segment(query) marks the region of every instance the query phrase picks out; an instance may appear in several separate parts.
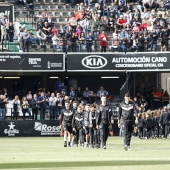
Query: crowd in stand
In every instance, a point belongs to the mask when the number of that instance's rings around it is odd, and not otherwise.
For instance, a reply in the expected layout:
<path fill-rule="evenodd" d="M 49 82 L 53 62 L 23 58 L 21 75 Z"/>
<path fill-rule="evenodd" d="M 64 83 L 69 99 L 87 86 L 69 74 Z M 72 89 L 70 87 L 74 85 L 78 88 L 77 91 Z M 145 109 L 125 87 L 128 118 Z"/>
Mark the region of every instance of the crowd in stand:
<path fill-rule="evenodd" d="M 143 52 L 145 49 L 150 47 L 152 52 L 153 48 L 156 52 L 158 50 L 157 45 L 158 39 L 162 39 L 161 46 L 161 51 L 168 51 L 169 29 L 169 25 L 166 20 L 169 7 L 162 1 L 156 3 L 149 1 L 140 1 L 137 6 L 137 8 L 133 8 L 133 2 L 122 0 L 117 1 L 113 2 L 109 2 L 100 0 L 95 3 L 89 1 L 88 3 L 85 1 L 75 5 L 75 13 L 68 21 L 67 25 L 64 28 L 61 24 L 59 30 L 51 23 L 51 17 L 46 9 L 44 11 L 40 17 L 37 23 L 37 28 L 43 30 L 42 39 L 46 36 L 52 35 L 52 39 L 54 47 L 52 52 L 56 52 L 57 45 L 62 51 L 67 53 L 68 49 L 73 52 L 77 51 L 81 52 L 85 50 L 84 45 L 86 45 L 86 51 L 91 53 L 92 49 L 92 45 L 94 45 L 95 41 L 100 41 L 101 52 L 106 52 L 106 48 L 108 45 L 113 53 L 116 50 L 126 52 L 128 47 L 132 51 L 136 51 Z M 108 37 L 108 32 L 112 32 L 114 34 L 110 37 Z M 112 43 L 108 44 L 110 40 Z M 75 48 L 78 46 L 78 49 Z"/>
<path fill-rule="evenodd" d="M 113 1 L 109 0 L 107 1 L 103 0 L 91 1 L 86 0 L 82 1 L 66 0 L 65 5 L 67 6 L 71 5 L 74 10 L 74 14 L 69 18 L 66 25 L 59 25 L 52 20 L 53 17 L 48 10 L 44 9 L 37 22 L 37 30 L 34 34 L 32 30 L 20 27 L 17 36 L 20 43 L 20 50 L 25 51 L 29 51 L 29 44 L 36 44 L 45 45 L 46 41 L 52 43 L 53 47 L 53 52 L 60 51 L 67 53 L 68 51 L 75 52 L 81 52 L 85 51 L 89 52 L 93 51 L 93 46 L 98 46 L 98 40 L 101 52 L 111 51 L 113 52 L 116 50 L 120 52 L 122 51 L 126 53 L 127 49 L 131 51 L 137 51 L 141 52 L 146 51 L 150 48 L 150 50 L 159 51 L 158 46 L 160 40 L 161 44 L 161 51 L 168 51 L 168 43 L 170 35 L 170 25 L 168 21 L 168 14 L 170 7 L 170 2 L 148 0 L 140 0 L 136 2 L 135 0 L 117 0 Z M 32 1 L 16 0 L 16 5 L 21 4 L 25 4 L 28 9 L 34 10 L 34 6 Z M 13 36 L 14 29 L 11 27 L 9 33 L 9 37 Z M 5 25 L 5 19 L 2 19 L 1 25 Z M 12 37 L 9 41 L 13 41 Z"/>

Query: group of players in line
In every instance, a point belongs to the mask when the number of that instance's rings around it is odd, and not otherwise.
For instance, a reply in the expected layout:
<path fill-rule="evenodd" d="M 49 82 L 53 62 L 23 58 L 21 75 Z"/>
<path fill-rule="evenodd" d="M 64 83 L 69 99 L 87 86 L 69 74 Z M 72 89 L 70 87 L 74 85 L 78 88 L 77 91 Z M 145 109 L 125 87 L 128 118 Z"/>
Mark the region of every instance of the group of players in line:
<path fill-rule="evenodd" d="M 109 130 L 109 126 L 114 123 L 114 118 L 113 113 L 111 109 L 107 103 L 106 96 L 101 96 L 101 105 L 93 104 L 92 105 L 88 104 L 84 105 L 80 103 L 78 106 L 77 100 L 73 102 L 73 108 L 70 107 L 70 102 L 65 100 L 65 109 L 61 110 L 60 125 L 60 129 L 64 129 L 64 147 L 78 146 L 79 143 L 82 147 L 101 148 L 106 149 L 106 143 L 108 138 Z M 124 141 L 124 150 L 130 150 L 130 144 L 132 133 L 137 134 L 137 131 L 140 139 L 145 138 L 149 138 L 154 137 L 156 138 L 164 136 L 165 140 L 167 138 L 168 130 L 168 125 L 170 122 L 170 113 L 166 105 L 162 110 L 152 111 L 148 110 L 146 113 L 142 113 L 136 114 L 136 107 L 134 102 L 130 100 L 130 95 L 127 93 L 124 98 L 125 99 L 121 104 L 120 102 L 118 117 L 118 127 L 122 130 Z"/>

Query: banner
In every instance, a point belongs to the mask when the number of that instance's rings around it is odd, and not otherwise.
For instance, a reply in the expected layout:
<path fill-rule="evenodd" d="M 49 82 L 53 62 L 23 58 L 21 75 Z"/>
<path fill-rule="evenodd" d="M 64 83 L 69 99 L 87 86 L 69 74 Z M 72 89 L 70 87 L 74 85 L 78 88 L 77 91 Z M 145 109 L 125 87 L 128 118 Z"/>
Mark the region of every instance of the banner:
<path fill-rule="evenodd" d="M 20 71 L 25 72 L 40 72 L 61 71 L 65 71 L 65 55 L 62 53 L 56 53 L 58 54 L 50 53 L 46 53 L 48 54 L 42 53 L 0 53 L 0 71 L 11 71 L 16 72 Z"/>
<path fill-rule="evenodd" d="M 2 18 L 5 14 L 8 18 L 8 22 L 13 22 L 14 24 L 14 6 L 10 5 L 3 5 L 1 6 L 0 7 L 0 18 Z"/>
<path fill-rule="evenodd" d="M 60 124 L 59 120 L 48 120 L 40 121 L 30 120 L 26 120 L 24 121 L 0 121 L 0 137 L 7 137 L 31 136 L 60 136 Z"/>
<path fill-rule="evenodd" d="M 106 72 L 112 71 L 110 72 L 119 71 L 125 71 L 129 72 L 134 71 L 170 71 L 170 53 L 161 53 L 163 52 L 157 53 L 153 52 L 150 52 L 146 53 L 129 53 L 125 54 L 119 53 L 107 53 L 109 54 L 103 53 L 98 54 L 92 53 L 69 53 L 67 56 L 67 71 L 70 72 L 91 72 L 89 71 L 95 72 L 108 71 Z"/>

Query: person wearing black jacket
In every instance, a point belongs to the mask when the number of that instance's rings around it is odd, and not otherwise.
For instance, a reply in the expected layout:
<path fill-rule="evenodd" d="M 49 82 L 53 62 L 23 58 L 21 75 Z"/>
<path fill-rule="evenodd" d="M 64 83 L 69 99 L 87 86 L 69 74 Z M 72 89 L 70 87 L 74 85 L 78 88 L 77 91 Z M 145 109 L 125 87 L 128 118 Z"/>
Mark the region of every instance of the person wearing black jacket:
<path fill-rule="evenodd" d="M 162 37 L 161 46 L 161 51 L 165 51 L 163 50 L 167 51 L 168 49 L 168 43 L 169 37 L 169 33 L 165 27 L 161 32 L 160 35 L 161 39 Z"/>
<path fill-rule="evenodd" d="M 118 126 L 119 128 L 122 127 L 122 129 L 124 140 L 124 148 L 127 152 L 128 151 L 130 150 L 130 146 L 131 138 L 134 127 L 133 128 L 134 124 L 134 123 L 138 124 L 138 119 L 137 115 L 135 118 L 136 118 L 134 122 L 134 116 L 135 106 L 133 102 L 131 101 L 129 93 L 126 93 L 124 99 L 124 100 L 121 104 L 120 102 L 118 117 Z"/>
<path fill-rule="evenodd" d="M 163 135 L 165 139 L 167 139 L 168 131 L 168 126 L 170 122 L 170 112 L 168 111 L 166 106 L 164 106 L 160 119 L 160 126 L 162 126 L 163 130 Z"/>
<path fill-rule="evenodd" d="M 146 115 L 146 119 L 144 120 L 145 122 L 145 126 L 146 128 L 145 127 L 146 133 L 146 139 L 151 139 L 152 135 L 153 121 L 150 114 L 148 112 Z"/>
<path fill-rule="evenodd" d="M 144 45 L 145 39 L 143 35 L 144 34 L 140 34 L 138 40 L 138 51 L 140 52 L 144 52 Z"/>
<path fill-rule="evenodd" d="M 85 130 L 85 134 L 86 142 L 85 147 L 88 147 L 89 143 L 89 124 L 90 126 L 89 120 L 90 106 L 90 104 L 86 104 L 85 109 L 85 111 L 83 113 L 83 127 Z"/>
<path fill-rule="evenodd" d="M 78 141 L 80 138 L 80 145 L 83 146 L 84 146 L 84 134 L 83 123 L 84 125 L 83 120 L 83 110 L 81 106 L 78 106 L 77 111 L 74 115 L 72 120 L 72 124 L 73 130 L 76 135 L 76 142 L 75 142 L 78 147 Z"/>
<path fill-rule="evenodd" d="M 159 120 L 158 113 L 155 113 L 153 117 L 153 121 L 154 133 L 154 137 L 157 139 L 159 136 Z"/>
<path fill-rule="evenodd" d="M 106 100 L 106 96 L 102 95 L 104 96 L 101 96 L 101 104 L 99 110 L 99 114 L 97 122 L 97 126 L 100 130 L 100 139 L 102 144 L 102 148 L 105 149 L 106 149 L 106 144 L 108 137 L 109 128 L 111 121 L 112 111 L 111 113 L 111 108 L 107 105 Z"/>
<path fill-rule="evenodd" d="M 44 93 L 45 92 L 42 92 L 40 97 L 38 98 L 38 102 L 40 109 L 40 118 L 41 120 L 45 120 L 45 116 L 47 105 L 47 99 Z"/>
<path fill-rule="evenodd" d="M 76 45 L 77 37 L 74 32 L 73 32 L 70 39 L 71 43 L 71 50 L 72 52 L 76 52 Z"/>
<path fill-rule="evenodd" d="M 153 48 L 154 45 L 155 47 L 155 53 L 157 49 L 157 44 L 158 34 L 156 33 L 156 29 L 154 28 L 152 33 L 150 34 L 151 42 L 151 52 Z"/>
<path fill-rule="evenodd" d="M 72 130 L 73 130 L 72 127 L 73 111 L 74 110 L 70 109 L 70 103 L 69 101 L 65 101 L 65 109 L 62 110 L 61 113 L 60 125 L 60 129 L 62 129 L 62 123 L 63 121 L 64 131 L 64 147 L 67 147 L 67 140 L 68 142 L 68 146 L 71 147 L 71 143 L 69 142 L 71 142 Z"/>
<path fill-rule="evenodd" d="M 137 124 L 138 130 L 138 136 L 141 140 L 143 137 L 143 133 L 144 123 L 144 119 L 142 118 L 142 114 L 140 114 L 142 113 L 138 114 L 138 126 Z"/>
<path fill-rule="evenodd" d="M 30 106 L 32 110 L 32 118 L 33 120 L 37 120 L 38 109 L 37 100 L 38 102 L 37 96 L 35 93 L 34 95 L 30 102 Z"/>
<path fill-rule="evenodd" d="M 89 133 L 90 131 L 90 146 L 88 147 L 92 147 L 99 148 L 98 143 L 99 145 L 98 136 L 99 135 L 96 125 L 97 125 L 96 123 L 98 115 L 98 111 L 97 113 L 95 105 L 91 105 L 90 108 L 89 120 L 90 124 Z"/>
<path fill-rule="evenodd" d="M 1 95 L 0 98 L 0 120 L 5 120 L 6 116 L 5 118 L 5 113 L 6 111 L 5 106 L 8 102 L 8 97 L 7 99 L 5 95 Z"/>

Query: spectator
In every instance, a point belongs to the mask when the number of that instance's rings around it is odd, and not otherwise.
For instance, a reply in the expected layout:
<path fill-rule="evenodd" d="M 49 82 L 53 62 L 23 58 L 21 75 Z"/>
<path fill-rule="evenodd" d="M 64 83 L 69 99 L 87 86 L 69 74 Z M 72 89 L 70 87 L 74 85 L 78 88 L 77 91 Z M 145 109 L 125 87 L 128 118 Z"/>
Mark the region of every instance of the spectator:
<path fill-rule="evenodd" d="M 48 18 L 49 14 L 48 15 L 47 9 L 43 9 L 45 10 L 42 12 L 42 19 L 47 22 L 48 22 Z"/>
<path fill-rule="evenodd" d="M 43 31 L 46 36 L 47 34 L 47 36 L 51 34 L 51 29 L 49 25 L 48 26 L 48 22 L 45 22 L 43 27 Z"/>
<path fill-rule="evenodd" d="M 76 94 L 73 88 L 73 86 L 70 87 L 69 97 L 73 102 L 76 98 Z"/>
<path fill-rule="evenodd" d="M 65 34 L 66 38 L 70 38 L 71 37 L 72 27 L 70 26 L 70 22 L 68 22 L 67 25 L 66 24 L 64 31 L 65 29 Z"/>
<path fill-rule="evenodd" d="M 30 40 L 32 44 L 36 44 L 37 38 L 36 34 L 35 36 L 34 34 L 32 30 L 32 28 L 29 33 L 30 35 Z"/>
<path fill-rule="evenodd" d="M 59 30 L 58 32 L 59 36 L 65 36 L 65 31 L 62 25 L 60 25 Z"/>
<path fill-rule="evenodd" d="M 35 10 L 34 9 L 34 3 L 33 5 L 34 0 L 24 0 L 24 3 L 27 9 L 31 11 Z"/>
<path fill-rule="evenodd" d="M 167 51 L 168 49 L 168 41 L 170 37 L 169 33 L 165 27 L 160 33 L 160 37 L 162 38 L 161 45 L 161 51 Z"/>
<path fill-rule="evenodd" d="M 151 42 L 151 53 L 154 45 L 155 47 L 155 53 L 157 49 L 157 44 L 158 34 L 156 33 L 156 29 L 154 28 L 152 33 L 150 34 Z"/>
<path fill-rule="evenodd" d="M 26 94 L 26 99 L 28 102 L 29 104 L 32 98 L 32 94 L 30 90 L 29 89 L 27 96 Z"/>
<path fill-rule="evenodd" d="M 85 35 L 83 31 L 79 36 L 78 38 L 79 52 L 83 52 L 84 51 L 85 37 Z"/>
<path fill-rule="evenodd" d="M 21 104 L 22 108 L 23 116 L 23 120 L 25 120 L 25 114 L 28 113 L 29 114 L 29 118 L 32 119 L 31 117 L 31 113 L 29 109 L 29 104 L 25 96 L 24 98 L 23 96 Z"/>
<path fill-rule="evenodd" d="M 77 26 L 77 21 L 75 16 L 71 17 L 73 18 L 69 18 L 71 19 L 67 22 L 69 22 L 71 27 L 73 31 L 75 31 Z"/>
<path fill-rule="evenodd" d="M 106 31 L 108 21 L 105 19 L 107 17 L 102 16 L 100 22 L 99 21 L 100 28 L 100 32 L 105 31 Z"/>
<path fill-rule="evenodd" d="M 96 100 L 97 97 L 95 93 L 93 92 L 95 91 L 90 91 L 89 98 L 89 103 L 91 104 L 95 103 L 97 99 Z"/>
<path fill-rule="evenodd" d="M 90 23 L 88 19 L 89 18 L 86 18 L 80 22 L 80 26 L 82 27 L 83 31 L 85 34 L 86 37 L 88 35 L 88 31 L 90 27 Z"/>
<path fill-rule="evenodd" d="M 39 30 L 38 30 L 36 35 L 38 40 L 39 40 L 40 45 L 45 45 L 46 36 L 42 31 L 40 28 Z"/>
<path fill-rule="evenodd" d="M 150 13 L 147 9 L 148 8 L 144 8 L 144 12 L 141 13 L 141 19 L 145 19 L 143 18 L 148 19 L 149 19 Z"/>
<path fill-rule="evenodd" d="M 101 52 L 106 52 L 107 43 L 108 41 L 108 37 L 106 33 L 104 32 L 106 31 L 102 31 L 101 34 L 99 34 L 98 40 L 99 38 L 101 48 Z"/>
<path fill-rule="evenodd" d="M 77 90 L 77 94 L 76 95 L 77 99 L 79 102 L 80 104 L 83 98 L 83 94 L 80 87 L 78 87 Z"/>
<path fill-rule="evenodd" d="M 38 98 L 38 102 L 40 109 L 40 120 L 45 120 L 45 116 L 47 105 L 47 99 L 44 92 L 41 92 L 41 96 Z"/>
<path fill-rule="evenodd" d="M 113 17 L 117 18 L 118 16 L 117 17 L 118 13 L 118 6 L 113 2 L 112 2 L 110 7 L 109 8 L 108 13 L 110 18 L 111 16 L 113 19 Z"/>
<path fill-rule="evenodd" d="M 145 39 L 142 33 L 140 33 L 138 40 L 138 51 L 140 52 L 144 52 L 144 45 Z"/>
<path fill-rule="evenodd" d="M 27 51 L 28 53 L 29 51 L 30 39 L 30 35 L 27 31 L 27 28 L 25 28 L 23 34 L 23 52 Z"/>
<path fill-rule="evenodd" d="M 38 108 L 38 104 L 37 106 L 38 99 L 36 94 L 34 94 L 33 97 L 30 102 L 30 107 L 32 110 L 32 118 L 33 120 L 37 120 Z"/>
<path fill-rule="evenodd" d="M 72 52 L 76 52 L 76 45 L 77 37 L 75 33 L 73 32 L 70 39 L 71 43 L 71 50 Z"/>
<path fill-rule="evenodd" d="M 115 50 L 116 49 L 118 49 L 119 43 L 119 39 L 118 34 L 113 37 L 111 49 L 113 53 Z"/>
<path fill-rule="evenodd" d="M 55 53 L 57 49 L 57 46 L 59 38 L 58 39 L 57 34 L 53 34 L 55 35 L 52 37 L 53 51 Z"/>
<path fill-rule="evenodd" d="M 111 16 L 108 20 L 108 26 L 107 24 L 108 31 L 114 31 L 115 30 L 114 25 L 114 21 L 112 17 Z"/>
<path fill-rule="evenodd" d="M 91 32 L 90 31 L 86 38 L 86 44 L 87 52 L 92 52 L 92 46 L 94 38 L 95 37 L 93 37 Z"/>
<path fill-rule="evenodd" d="M 76 34 L 75 32 L 76 36 L 80 36 L 80 35 L 82 31 L 80 25 L 78 23 L 76 30 Z"/>
<path fill-rule="evenodd" d="M 57 35 L 58 34 L 58 30 L 57 30 L 56 26 L 53 26 L 52 30 L 51 31 L 52 35 L 56 35 L 55 34 Z M 61 36 L 61 35 L 60 34 L 60 36 Z"/>
<path fill-rule="evenodd" d="M 120 18 L 118 18 L 117 23 L 117 29 L 120 30 L 123 28 L 125 28 L 125 25 L 127 21 L 123 18 L 123 15 L 120 15 Z"/>
<path fill-rule="evenodd" d="M 165 18 L 166 14 L 166 7 L 164 2 L 162 0 L 159 4 L 158 9 L 158 14 L 162 14 L 162 17 Z"/>
<path fill-rule="evenodd" d="M 126 36 L 121 40 L 120 40 L 118 48 L 118 52 L 122 51 L 121 50 L 126 54 L 127 50 L 127 41 L 128 43 Z"/>
<path fill-rule="evenodd" d="M 130 41 L 131 45 L 131 51 L 133 52 L 137 52 L 138 50 L 137 41 L 137 39 L 134 33 L 131 38 L 131 43 Z"/>
<path fill-rule="evenodd" d="M 14 27 L 12 22 L 9 23 L 8 36 L 9 42 L 13 42 L 14 32 L 14 30 L 15 32 Z"/>
<path fill-rule="evenodd" d="M 60 37 L 59 40 L 59 45 L 61 49 L 61 51 L 66 53 L 67 55 L 68 49 L 68 43 L 66 37 Z"/>
<path fill-rule="evenodd" d="M 108 96 L 108 92 L 105 90 L 103 86 L 100 87 L 100 90 L 97 91 L 97 96 L 99 99 L 103 96 Z"/>
<path fill-rule="evenodd" d="M 89 97 L 90 91 L 88 87 L 86 87 L 84 92 L 83 90 L 83 100 L 87 100 L 85 101 L 89 102 Z"/>
<path fill-rule="evenodd" d="M 19 32 L 18 30 L 16 37 L 17 35 L 20 46 L 19 44 L 19 50 L 22 51 L 23 51 L 23 31 L 22 27 L 19 27 Z"/>
<path fill-rule="evenodd" d="M 17 120 L 20 108 L 20 101 L 18 96 L 16 95 L 14 99 L 12 101 L 12 107 L 13 105 L 12 109 L 13 119 L 14 121 L 14 118 Z"/>
<path fill-rule="evenodd" d="M 75 17 L 77 21 L 78 21 L 82 20 L 84 16 L 84 12 L 82 8 L 81 10 L 77 10 L 79 11 L 75 13 Z"/>
<path fill-rule="evenodd" d="M 4 121 L 6 116 L 5 115 L 5 111 L 6 105 L 8 102 L 8 97 L 7 99 L 5 95 L 0 95 L 0 118 L 1 122 L 3 119 Z"/>

